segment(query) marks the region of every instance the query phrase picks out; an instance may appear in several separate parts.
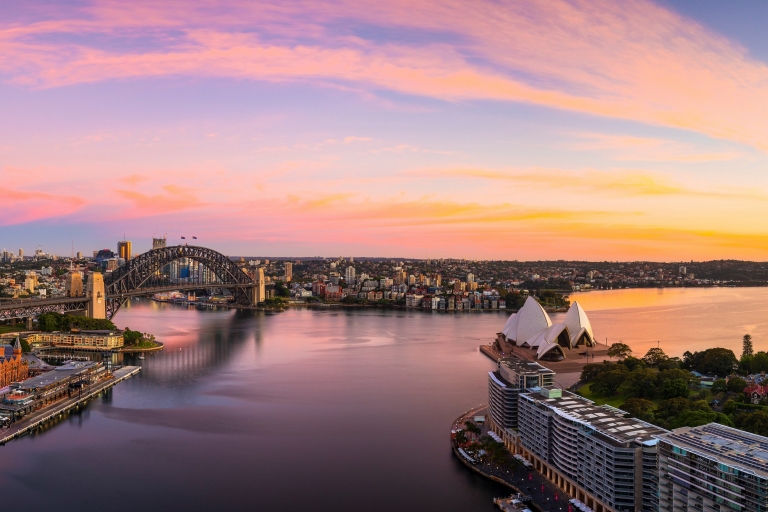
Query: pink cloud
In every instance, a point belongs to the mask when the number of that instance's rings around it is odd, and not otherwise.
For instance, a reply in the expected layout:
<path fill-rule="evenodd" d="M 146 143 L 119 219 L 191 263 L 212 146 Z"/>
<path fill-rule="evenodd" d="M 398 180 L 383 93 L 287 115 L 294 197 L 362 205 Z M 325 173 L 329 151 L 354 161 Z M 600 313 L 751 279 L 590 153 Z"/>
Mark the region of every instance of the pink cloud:
<path fill-rule="evenodd" d="M 41 87 L 51 87 L 114 79 L 183 75 L 242 78 L 272 81 L 310 81 L 324 86 L 352 85 L 373 91 L 383 89 L 452 101 L 474 100 L 517 101 L 692 130 L 767 149 L 768 67 L 750 56 L 744 48 L 667 9 L 647 1 L 615 3 L 607 0 L 500 3 L 487 0 L 468 5 L 464 2 L 393 2 L 360 2 L 230 3 L 225 7 L 209 1 L 181 7 L 173 2 L 95 2 L 87 19 L 65 19 L 20 26 L 0 26 L 0 64 L 8 81 Z M 157 38 L 161 42 L 154 51 L 106 50 L 95 43 L 49 43 L 37 37 L 51 34 L 110 35 L 128 40 L 144 35 Z M 410 29 L 425 34 L 422 41 L 405 43 L 372 41 L 330 28 L 341 19 L 390 28 Z M 429 31 L 453 33 L 454 44 L 431 41 Z"/>

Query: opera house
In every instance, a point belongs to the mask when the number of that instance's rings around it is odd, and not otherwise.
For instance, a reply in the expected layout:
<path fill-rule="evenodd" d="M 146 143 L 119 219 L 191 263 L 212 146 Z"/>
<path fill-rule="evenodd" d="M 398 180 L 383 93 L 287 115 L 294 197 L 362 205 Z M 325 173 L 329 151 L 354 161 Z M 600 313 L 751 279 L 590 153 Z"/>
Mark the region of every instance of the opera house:
<path fill-rule="evenodd" d="M 558 361 L 566 358 L 566 349 L 575 349 L 582 346 L 593 347 L 595 343 L 591 325 L 583 308 L 576 301 L 571 305 L 562 323 L 553 324 L 543 307 L 533 297 L 528 297 L 524 305 L 518 312 L 511 315 L 506 322 L 502 331 L 498 334 L 496 343 L 501 352 L 511 352 L 513 346 L 528 348 L 535 351 L 535 358 L 547 361 Z"/>

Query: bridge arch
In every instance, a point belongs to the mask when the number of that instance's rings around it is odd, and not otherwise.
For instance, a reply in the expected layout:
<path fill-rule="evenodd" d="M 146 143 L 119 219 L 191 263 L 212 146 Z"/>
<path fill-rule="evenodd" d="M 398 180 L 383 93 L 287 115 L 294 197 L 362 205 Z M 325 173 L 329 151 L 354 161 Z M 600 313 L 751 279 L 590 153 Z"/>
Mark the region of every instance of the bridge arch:
<path fill-rule="evenodd" d="M 128 261 L 105 278 L 105 291 L 108 299 L 107 310 L 107 317 L 111 319 L 128 298 L 150 292 L 158 288 L 156 282 L 161 274 L 162 269 L 176 261 L 187 259 L 200 263 L 216 277 L 215 281 L 198 283 L 201 288 L 217 287 L 230 289 L 237 303 L 241 305 L 254 305 L 252 293 L 254 281 L 228 257 L 216 251 L 204 247 L 183 245 L 150 250 Z M 173 289 L 177 287 L 171 282 L 160 288 Z"/>

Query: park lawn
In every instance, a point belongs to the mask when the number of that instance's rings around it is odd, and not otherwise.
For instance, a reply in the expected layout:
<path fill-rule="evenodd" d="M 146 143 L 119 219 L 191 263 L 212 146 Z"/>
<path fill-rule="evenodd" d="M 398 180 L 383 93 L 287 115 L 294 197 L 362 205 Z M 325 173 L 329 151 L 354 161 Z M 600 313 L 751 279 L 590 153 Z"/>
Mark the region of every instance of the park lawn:
<path fill-rule="evenodd" d="M 2 325 L 4 326 L 0 326 L 0 334 L 18 332 L 26 331 L 26 328 L 22 326 L 8 326 Z"/>
<path fill-rule="evenodd" d="M 620 389 L 614 396 L 607 397 L 603 395 L 594 394 L 591 390 L 591 383 L 588 383 L 577 390 L 577 394 L 595 402 L 596 405 L 607 405 L 619 408 L 623 404 L 629 399 L 633 397 L 624 392 Z M 657 397 L 649 400 L 657 406 L 663 399 Z M 710 400 L 712 395 L 710 394 Z"/>
<path fill-rule="evenodd" d="M 615 395 L 610 397 L 594 394 L 591 390 L 591 383 L 588 383 L 577 390 L 577 394 L 595 402 L 596 405 L 607 405 L 619 408 L 624 403 L 631 397 L 620 391 Z"/>

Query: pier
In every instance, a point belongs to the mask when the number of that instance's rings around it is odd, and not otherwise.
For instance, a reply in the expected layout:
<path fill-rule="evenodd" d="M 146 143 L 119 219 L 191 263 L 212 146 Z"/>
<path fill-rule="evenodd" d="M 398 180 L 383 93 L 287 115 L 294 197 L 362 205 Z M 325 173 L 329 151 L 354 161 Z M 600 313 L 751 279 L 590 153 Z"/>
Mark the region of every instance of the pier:
<path fill-rule="evenodd" d="M 112 377 L 92 387 L 88 392 L 79 396 L 60 401 L 32 414 L 13 424 L 6 429 L 0 430 L 0 446 L 13 439 L 30 432 L 56 417 L 80 406 L 120 382 L 127 379 L 140 372 L 141 366 L 126 366 L 113 372 Z"/>

